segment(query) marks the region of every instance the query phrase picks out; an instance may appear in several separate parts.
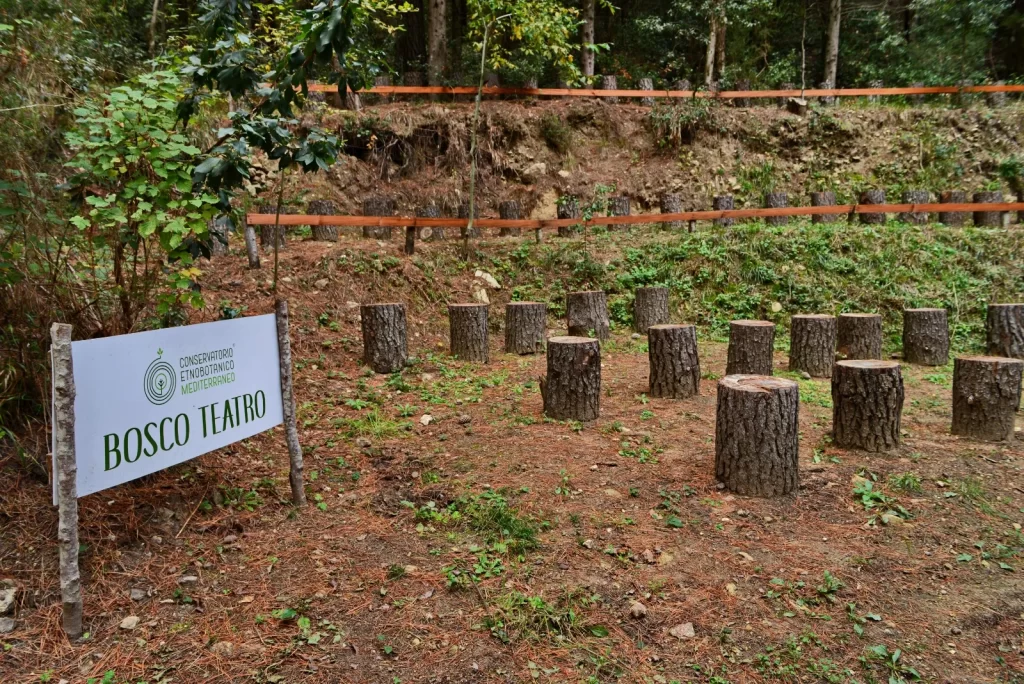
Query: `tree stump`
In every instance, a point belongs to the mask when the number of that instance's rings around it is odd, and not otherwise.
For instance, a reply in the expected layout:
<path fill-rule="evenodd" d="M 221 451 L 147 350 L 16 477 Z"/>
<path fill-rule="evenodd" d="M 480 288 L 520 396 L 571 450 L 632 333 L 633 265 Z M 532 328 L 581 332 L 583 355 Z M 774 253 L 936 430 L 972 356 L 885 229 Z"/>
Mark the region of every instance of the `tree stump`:
<path fill-rule="evenodd" d="M 735 90 L 740 91 L 751 91 L 751 84 L 749 80 L 743 79 L 736 81 Z M 751 106 L 751 98 L 739 97 L 734 99 L 734 106 L 740 108 L 747 108 Z"/>
<path fill-rule="evenodd" d="M 987 356 L 958 357 L 954 360 L 952 433 L 986 441 L 1010 441 L 1014 439 L 1016 413 L 1020 405 L 1022 376 L 1024 362 L 1016 359 Z"/>
<path fill-rule="evenodd" d="M 561 196 L 556 204 L 557 219 L 579 219 L 581 215 L 578 198 L 574 196 Z M 569 226 L 558 226 L 558 233 L 559 237 L 570 237 L 581 232 L 582 227 L 578 225 L 573 225 Z"/>
<path fill-rule="evenodd" d="M 672 193 L 666 193 L 661 196 L 660 201 L 660 212 L 663 214 L 669 214 L 680 213 L 683 211 L 682 206 L 682 200 L 680 195 Z M 683 221 L 669 221 L 661 223 L 661 227 L 666 230 L 682 230 L 684 223 Z"/>
<path fill-rule="evenodd" d="M 569 336 L 578 337 L 594 337 L 599 340 L 609 339 L 610 334 L 610 326 L 605 291 L 583 291 L 568 294 L 566 300 L 567 324 Z"/>
<path fill-rule="evenodd" d="M 522 218 L 521 213 L 521 206 L 519 202 L 515 200 L 500 202 L 498 207 L 499 213 L 499 218 L 505 220 L 519 220 Z M 499 236 L 506 237 L 517 237 L 521 236 L 522 228 L 500 228 L 499 232 Z"/>
<path fill-rule="evenodd" d="M 629 196 L 610 196 L 607 201 L 607 210 L 608 216 L 631 216 L 631 205 Z M 608 230 L 621 229 L 629 230 L 630 226 L 628 224 L 624 225 L 610 225 Z"/>
<path fill-rule="evenodd" d="M 638 90 L 651 91 L 654 90 L 652 78 L 640 78 L 638 81 Z M 655 103 L 655 97 L 643 97 L 639 99 L 642 106 L 653 107 Z"/>
<path fill-rule="evenodd" d="M 715 476 L 729 491 L 746 496 L 771 497 L 785 495 L 796 491 L 799 484 L 798 460 L 799 448 L 799 386 L 791 380 L 753 375 L 730 375 L 718 381 L 715 432 Z"/>
<path fill-rule="evenodd" d="M 380 75 L 375 77 L 374 82 L 374 87 L 387 87 L 392 85 L 390 75 Z M 375 94 L 373 99 L 368 98 L 368 104 L 375 102 L 379 104 L 387 104 L 390 100 L 390 96 L 388 95 Z"/>
<path fill-rule="evenodd" d="M 228 254 L 229 236 L 230 230 L 233 225 L 230 216 L 220 216 L 208 222 L 208 230 L 210 237 L 210 257 Z"/>
<path fill-rule="evenodd" d="M 804 98 L 793 97 L 788 99 L 787 109 L 791 113 L 800 117 L 806 117 L 808 109 L 808 101 Z"/>
<path fill-rule="evenodd" d="M 787 96 L 777 97 L 777 106 L 781 108 L 786 108 L 788 105 L 788 100 L 791 99 Z M 791 82 L 784 82 L 779 85 L 779 90 L 796 90 L 796 85 Z"/>
<path fill-rule="evenodd" d="M 986 93 L 986 102 L 990 108 L 1000 108 L 1006 105 L 1007 97 L 1005 92 L 998 91 L 996 92 L 990 92 Z M 1005 85 L 1005 81 L 997 81 L 992 85 L 996 85 L 1000 86 Z"/>
<path fill-rule="evenodd" d="M 837 206 L 837 201 L 835 193 L 830 191 L 824 191 L 820 192 L 811 192 L 811 206 Z M 839 218 L 839 215 L 833 214 L 812 214 L 812 224 L 820 224 L 836 222 Z"/>
<path fill-rule="evenodd" d="M 601 362 L 599 341 L 595 339 L 575 336 L 552 337 L 547 343 L 547 373 L 540 381 L 544 415 L 555 420 L 570 420 L 589 422 L 599 418 L 601 381 Z"/>
<path fill-rule="evenodd" d="M 924 190 L 905 190 L 902 195 L 902 203 L 907 204 L 925 204 L 929 202 L 930 197 L 928 191 Z M 929 220 L 929 216 L 928 212 L 901 212 L 898 216 L 901 222 L 913 225 L 922 225 L 927 224 Z"/>
<path fill-rule="evenodd" d="M 460 230 L 460 237 L 465 238 L 476 239 L 482 237 L 482 231 L 478 226 L 474 225 L 467 235 L 468 226 Z M 460 202 L 457 212 L 457 217 L 461 219 L 468 219 L 470 215 L 470 204 L 468 201 Z M 474 206 L 474 213 L 473 218 L 476 219 L 480 217 L 480 211 L 479 206 Z"/>
<path fill-rule="evenodd" d="M 869 82 L 868 87 L 871 88 L 883 88 L 884 86 L 883 81 L 879 80 L 874 80 Z M 881 100 L 881 96 L 877 95 L 871 95 L 867 98 L 869 103 L 874 104 L 878 104 Z"/>
<path fill-rule="evenodd" d="M 489 362 L 488 331 L 488 319 L 489 305 L 478 303 L 448 304 L 450 330 L 450 354 L 462 360 L 483 363 Z"/>
<path fill-rule="evenodd" d="M 505 338 L 505 349 L 506 353 L 523 355 L 543 352 L 547 326 L 547 304 L 538 302 L 511 302 L 506 305 Z"/>
<path fill-rule="evenodd" d="M 872 360 L 845 360 L 836 363 L 832 377 L 833 423 L 833 441 L 838 447 L 875 452 L 885 452 L 898 448 L 900 444 L 901 416 L 904 399 L 904 388 L 900 364 L 892 361 Z"/>
<path fill-rule="evenodd" d="M 713 197 L 713 210 L 734 210 L 734 199 L 732 195 L 722 195 Z M 714 220 L 715 226 L 728 227 L 734 225 L 734 219 L 730 218 L 719 218 Z"/>
<path fill-rule="evenodd" d="M 368 216 L 389 217 L 394 215 L 395 211 L 395 200 L 381 196 L 373 196 L 364 199 L 362 209 L 363 216 Z M 392 226 L 387 226 L 365 225 L 362 230 L 363 237 L 368 239 L 389 240 L 392 238 Z"/>
<path fill-rule="evenodd" d="M 884 190 L 874 189 L 862 192 L 860 196 L 859 203 L 863 205 L 886 204 L 886 196 Z M 885 224 L 886 220 L 886 214 L 882 213 L 860 213 L 860 223 L 865 224 L 874 225 Z"/>
<path fill-rule="evenodd" d="M 845 313 L 839 315 L 837 333 L 837 351 L 847 359 L 854 360 L 873 360 L 882 358 L 882 316 L 878 314 L 860 313 Z"/>
<path fill-rule="evenodd" d="M 767 192 L 764 196 L 764 208 L 784 208 L 788 207 L 788 197 L 787 193 L 781 192 Z M 766 224 L 770 226 L 780 226 L 789 224 L 790 216 L 769 216 L 765 218 Z"/>
<path fill-rule="evenodd" d="M 277 247 L 283 250 L 286 246 L 286 226 L 282 225 L 277 226 L 273 225 L 260 225 L 260 243 L 263 248 L 269 250 L 274 250 L 274 246 L 275 227 L 277 235 Z M 277 206 L 265 204 L 258 207 L 258 213 L 267 215 L 276 216 L 277 212 Z M 283 216 L 292 213 L 288 208 L 282 206 L 280 210 L 280 215 Z"/>
<path fill-rule="evenodd" d="M 360 308 L 363 343 L 363 362 L 377 373 L 386 374 L 398 372 L 404 367 L 408 359 L 407 342 L 407 328 L 405 306 L 400 303 L 382 303 L 378 304 L 364 304 Z"/>
<path fill-rule="evenodd" d="M 403 85 L 410 87 L 420 87 L 425 86 L 427 81 L 426 76 L 423 72 L 415 71 L 409 71 L 403 73 Z"/>
<path fill-rule="evenodd" d="M 634 328 L 636 332 L 642 334 L 646 332 L 648 328 L 654 325 L 660 325 L 669 323 L 669 291 L 667 287 L 640 287 L 635 291 L 634 304 Z"/>
<path fill-rule="evenodd" d="M 929 366 L 941 366 L 948 363 L 950 342 L 947 312 L 942 308 L 918 308 L 916 309 L 905 309 L 903 313 L 903 335 L 902 340 L 903 360 L 908 363 Z"/>
<path fill-rule="evenodd" d="M 338 226 L 332 225 L 311 225 L 312 239 L 316 241 L 337 242 L 338 238 Z M 307 206 L 307 213 L 313 215 L 335 215 L 338 213 L 335 203 L 330 200 L 310 200 Z"/>
<path fill-rule="evenodd" d="M 915 94 L 908 97 L 909 102 L 913 105 L 920 105 L 924 104 L 925 96 L 921 94 Z M 924 82 L 914 82 L 910 84 L 910 87 L 915 88 L 924 88 Z"/>
<path fill-rule="evenodd" d="M 1024 359 L 1024 303 L 1014 303 L 1010 304 L 989 304 L 987 310 L 987 350 L 990 355 L 1020 359 Z"/>
<path fill-rule="evenodd" d="M 420 226 L 417 230 L 417 238 L 424 241 L 432 241 L 445 239 L 444 227 Z M 441 218 L 441 212 L 440 208 L 437 204 L 432 203 L 419 206 L 416 211 L 416 217 L 421 218 Z"/>
<path fill-rule="evenodd" d="M 938 221 L 943 224 L 949 226 L 962 226 L 965 224 L 967 215 L 965 212 L 938 212 Z M 967 194 L 963 191 L 943 191 L 939 197 L 939 202 L 957 204 L 967 203 Z"/>
<path fill-rule="evenodd" d="M 730 322 L 730 332 L 727 359 L 726 375 L 748 375 L 771 376 L 773 372 L 773 354 L 775 331 L 775 324 L 769 321 L 751 320 L 736 320 Z"/>
<path fill-rule="evenodd" d="M 674 84 L 674 89 L 678 91 L 691 91 L 692 87 L 690 81 L 686 79 L 680 79 Z"/>
<path fill-rule="evenodd" d="M 617 77 L 614 75 L 601 75 L 601 90 L 618 90 Z M 616 95 L 602 98 L 609 104 L 618 104 L 618 98 Z"/>
<path fill-rule="evenodd" d="M 973 214 L 974 225 L 988 227 L 1001 227 L 1003 224 L 1003 212 L 993 211 L 975 211 Z M 1000 192 L 979 192 L 974 194 L 973 199 L 974 203 L 1003 203 L 1003 194 Z"/>
<path fill-rule="evenodd" d="M 683 399 L 698 395 L 701 376 L 695 325 L 651 325 L 647 330 L 649 351 L 649 396 L 657 398 L 668 398 Z"/>
<path fill-rule="evenodd" d="M 824 378 L 831 377 L 835 360 L 837 341 L 837 320 L 834 316 L 822 314 L 806 314 L 791 316 L 791 337 L 789 363 L 789 371 L 804 371 L 813 377 Z"/>
<path fill-rule="evenodd" d="M 822 106 L 827 107 L 835 106 L 837 103 L 837 99 L 835 96 L 827 95 L 819 98 Z M 818 87 L 821 90 L 832 90 L 835 86 L 829 79 L 820 83 Z"/>

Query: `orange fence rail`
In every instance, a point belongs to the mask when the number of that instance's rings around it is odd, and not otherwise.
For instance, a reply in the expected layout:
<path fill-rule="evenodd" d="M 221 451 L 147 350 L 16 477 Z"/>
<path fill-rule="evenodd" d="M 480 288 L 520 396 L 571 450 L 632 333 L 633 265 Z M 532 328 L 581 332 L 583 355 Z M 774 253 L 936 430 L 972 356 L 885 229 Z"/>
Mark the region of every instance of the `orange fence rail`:
<path fill-rule="evenodd" d="M 712 91 L 702 90 L 613 90 L 591 89 L 485 87 L 481 90 L 483 95 L 502 95 L 570 97 L 698 98 L 723 99 L 748 98 L 753 99 L 791 97 L 844 97 L 992 93 L 1024 93 L 1024 85 L 979 85 L 975 86 L 947 86 L 831 89 L 749 90 Z M 362 94 L 397 95 L 475 95 L 478 89 L 473 86 L 376 86 L 358 92 Z M 309 91 L 337 92 L 338 86 L 327 84 L 309 84 Z"/>
<path fill-rule="evenodd" d="M 519 220 L 480 218 L 473 220 L 474 227 L 537 229 L 565 227 L 580 225 L 615 225 L 688 221 L 706 221 L 718 219 L 735 219 L 789 216 L 900 213 L 951 213 L 1024 211 L 1024 202 L 1005 202 L 1001 203 L 932 203 L 910 204 L 872 204 L 695 211 L 661 214 L 596 217 L 585 221 L 581 219 L 525 219 Z M 275 214 L 248 214 L 246 220 L 249 225 L 310 225 L 404 227 L 467 227 L 470 220 L 457 218 L 443 218 L 322 215 L 296 214 L 281 214 L 278 223 Z"/>

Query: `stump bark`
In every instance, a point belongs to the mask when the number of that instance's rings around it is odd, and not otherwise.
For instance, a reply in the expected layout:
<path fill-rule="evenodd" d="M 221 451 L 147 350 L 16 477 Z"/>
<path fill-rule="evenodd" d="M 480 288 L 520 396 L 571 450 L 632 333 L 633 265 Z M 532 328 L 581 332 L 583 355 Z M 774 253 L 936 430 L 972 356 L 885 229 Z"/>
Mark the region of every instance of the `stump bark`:
<path fill-rule="evenodd" d="M 905 190 L 902 195 L 902 203 L 907 204 L 924 204 L 929 202 L 929 192 L 925 190 Z M 913 225 L 923 225 L 928 223 L 930 215 L 926 212 L 901 212 L 898 217 L 901 222 Z"/>
<path fill-rule="evenodd" d="M 918 308 L 916 309 L 905 309 L 903 313 L 903 334 L 902 338 L 903 360 L 908 363 L 929 366 L 941 366 L 948 363 L 950 342 L 947 311 L 941 308 Z"/>
<path fill-rule="evenodd" d="M 904 399 L 904 386 L 899 362 L 872 360 L 845 360 L 836 363 L 832 377 L 833 423 L 833 441 L 838 447 L 875 452 L 892 451 L 900 446 L 901 415 Z"/>
<path fill-rule="evenodd" d="M 651 325 L 647 330 L 649 351 L 649 396 L 657 398 L 668 398 L 683 399 L 698 395 L 701 376 L 695 325 Z"/>
<path fill-rule="evenodd" d="M 884 83 L 880 80 L 874 80 L 869 82 L 868 87 L 873 88 L 884 88 Z M 881 96 L 877 95 L 870 95 L 867 99 L 869 103 L 878 104 L 881 100 Z"/>
<path fill-rule="evenodd" d="M 788 197 L 787 193 L 781 192 L 767 192 L 764 196 L 764 208 L 784 208 L 788 207 Z M 775 226 L 781 226 L 789 223 L 790 217 L 786 216 L 769 216 L 765 217 L 766 225 Z"/>
<path fill-rule="evenodd" d="M 811 192 L 811 206 L 837 206 L 837 201 L 835 193 L 830 191 L 825 191 L 821 192 Z M 833 214 L 812 214 L 812 224 L 832 223 L 839 219 L 839 215 Z"/>
<path fill-rule="evenodd" d="M 274 245 L 275 227 L 277 235 L 277 245 L 280 250 L 286 248 L 286 226 L 260 225 L 260 243 L 263 248 L 270 250 L 274 249 Z M 258 214 L 276 215 L 277 211 L 276 205 L 269 205 L 265 204 L 258 207 Z M 281 207 L 280 215 L 283 216 L 292 212 L 285 207 Z"/>
<path fill-rule="evenodd" d="M 972 214 L 975 226 L 994 227 L 1001 227 L 1003 224 L 1003 216 L 1004 212 L 992 211 L 976 211 Z M 973 199 L 974 203 L 1003 203 L 1003 194 L 1000 192 L 979 192 L 974 194 Z"/>
<path fill-rule="evenodd" d="M 741 79 L 736 82 L 735 90 L 740 91 L 751 91 L 751 84 L 749 80 Z M 734 107 L 747 108 L 751 106 L 751 102 L 750 98 L 740 97 L 734 99 Z"/>
<path fill-rule="evenodd" d="M 364 304 L 360 308 L 363 343 L 363 360 L 375 373 L 386 374 L 398 372 L 404 367 L 408 359 L 406 314 L 404 303 L 380 303 L 378 304 Z"/>
<path fill-rule="evenodd" d="M 505 349 L 506 353 L 521 355 L 539 353 L 544 350 L 544 342 L 546 337 L 547 319 L 547 304 L 539 302 L 511 302 L 506 305 L 505 338 Z"/>
<path fill-rule="evenodd" d="M 608 198 L 607 203 L 607 210 L 608 216 L 627 216 L 631 215 L 631 204 L 629 196 L 613 196 Z M 622 229 L 629 230 L 631 226 L 627 225 L 613 225 L 609 226 L 609 230 L 613 230 Z"/>
<path fill-rule="evenodd" d="M 1000 92 L 990 92 L 986 93 L 986 102 L 990 108 L 999 108 L 1005 106 L 1007 99 L 1007 94 L 1004 92 L 998 91 Z M 998 85 L 1000 86 L 1005 85 L 1005 81 L 997 81 L 992 85 Z"/>
<path fill-rule="evenodd" d="M 882 317 L 878 314 L 856 313 L 840 314 L 838 319 L 837 340 L 837 351 L 847 359 L 854 360 L 873 360 L 882 358 Z"/>
<path fill-rule="evenodd" d="M 837 341 L 837 320 L 834 316 L 821 314 L 792 315 L 789 366 L 789 371 L 804 371 L 813 377 L 824 378 L 831 377 L 835 360 Z"/>
<path fill-rule="evenodd" d="M 618 90 L 617 79 L 615 75 L 601 75 L 601 90 Z M 601 98 L 609 104 L 618 104 L 618 96 L 611 96 L 609 97 Z"/>
<path fill-rule="evenodd" d="M 748 375 L 771 376 L 773 372 L 773 354 L 775 331 L 775 324 L 769 321 L 751 320 L 735 320 L 730 323 L 730 332 L 727 359 L 726 375 Z"/>
<path fill-rule="evenodd" d="M 987 310 L 987 350 L 990 355 L 1020 359 L 1024 359 L 1024 303 L 1014 303 L 1010 304 L 989 304 Z"/>
<path fill-rule="evenodd" d="M 674 89 L 680 91 L 691 91 L 692 87 L 690 81 L 687 79 L 680 79 L 674 84 Z"/>
<path fill-rule="evenodd" d="M 556 204 L 557 219 L 579 219 L 581 215 L 578 198 L 574 196 L 562 196 Z M 570 237 L 582 232 L 582 227 L 577 225 L 570 226 L 558 226 L 558 233 L 559 237 Z"/>
<path fill-rule="evenodd" d="M 654 325 L 660 325 L 669 323 L 669 290 L 665 287 L 642 287 L 635 290 L 634 305 L 634 327 L 635 331 L 642 334 L 646 332 L 648 328 Z"/>
<path fill-rule="evenodd" d="M 924 104 L 925 96 L 921 94 L 915 94 L 908 97 L 909 102 L 914 105 L 919 105 Z M 915 88 L 924 88 L 924 82 L 914 82 L 910 84 L 910 87 Z"/>
<path fill-rule="evenodd" d="M 653 80 L 650 78 L 640 78 L 638 81 L 638 90 L 653 91 Z M 643 97 L 639 99 L 642 106 L 653 107 L 655 103 L 655 97 Z"/>
<path fill-rule="evenodd" d="M 1022 376 L 1024 362 L 1014 359 L 986 356 L 957 357 L 954 362 L 952 433 L 986 441 L 1010 441 L 1014 439 L 1016 413 L 1020 405 Z"/>
<path fill-rule="evenodd" d="M 796 90 L 796 85 L 791 82 L 784 82 L 779 85 L 779 90 Z M 776 101 L 777 101 L 777 106 L 781 108 L 786 108 L 788 104 L 789 97 L 778 97 Z"/>
<path fill-rule="evenodd" d="M 508 200 L 500 203 L 498 207 L 499 214 L 499 218 L 505 220 L 520 220 L 522 217 L 521 206 L 519 202 L 515 200 Z M 500 228 L 499 232 L 499 236 L 506 237 L 520 237 L 522 232 L 520 228 Z"/>
<path fill-rule="evenodd" d="M 680 195 L 671 193 L 666 193 L 661 196 L 660 201 L 660 212 L 663 214 L 669 214 L 680 213 L 683 211 L 682 206 L 682 200 Z M 684 223 L 683 221 L 669 221 L 661 223 L 661 227 L 666 230 L 682 230 Z"/>
<path fill-rule="evenodd" d="M 567 324 L 569 336 L 578 337 L 588 337 L 592 336 L 599 340 L 609 339 L 610 334 L 610 326 L 605 291 L 583 291 L 568 294 L 566 300 Z"/>
<path fill-rule="evenodd" d="M 722 195 L 713 197 L 713 210 L 734 210 L 734 199 L 732 195 Z M 720 218 L 713 221 L 716 226 L 727 227 L 734 225 L 734 219 L 730 218 Z"/>
<path fill-rule="evenodd" d="M 232 226 L 231 218 L 228 216 L 220 216 L 208 222 L 208 231 L 210 235 L 210 257 L 224 255 L 228 253 L 229 239 L 229 233 Z"/>
<path fill-rule="evenodd" d="M 460 359 L 473 362 L 487 363 L 489 359 L 488 334 L 488 314 L 489 308 L 488 304 L 470 303 L 464 304 L 450 304 L 448 308 L 450 327 L 450 353 Z"/>
<path fill-rule="evenodd" d="M 570 420 L 589 422 L 598 419 L 600 410 L 601 366 L 600 347 L 597 339 L 574 336 L 552 337 L 547 342 L 547 366 L 546 377 L 541 378 L 540 384 L 544 415 L 555 420 Z"/>
<path fill-rule="evenodd" d="M 337 242 L 338 238 L 338 226 L 330 225 L 311 225 L 312 239 L 316 241 Z M 310 200 L 307 206 L 307 213 L 313 215 L 337 215 L 337 208 L 334 202 L 330 200 Z"/>
<path fill-rule="evenodd" d="M 965 224 L 967 215 L 965 212 L 938 212 L 938 221 L 943 224 L 949 226 L 962 226 Z M 965 191 L 944 191 L 940 193 L 939 200 L 940 203 L 947 203 L 958 204 L 967 202 L 967 195 Z"/>
<path fill-rule="evenodd" d="M 394 215 L 396 203 L 393 199 L 380 196 L 375 196 L 367 198 L 363 201 L 362 212 L 364 216 L 371 216 L 388 217 Z M 363 237 L 369 239 L 390 240 L 392 237 L 392 227 L 386 226 L 367 225 L 362 228 Z"/>
<path fill-rule="evenodd" d="M 420 226 L 417 230 L 416 238 L 425 241 L 441 240 L 445 239 L 444 227 Z M 438 205 L 431 203 L 426 205 L 422 205 L 416 209 L 416 216 L 420 218 L 441 218 L 441 211 Z"/>
<path fill-rule="evenodd" d="M 827 107 L 835 106 L 837 102 L 837 98 L 834 96 L 823 96 L 819 98 L 822 106 Z M 818 89 L 823 90 L 830 90 L 834 89 L 834 85 L 829 79 L 819 83 Z"/>
<path fill-rule="evenodd" d="M 862 192 L 860 196 L 859 203 L 865 205 L 886 204 L 886 196 L 884 190 L 874 189 Z M 875 225 L 886 223 L 886 214 L 882 213 L 860 213 L 860 222 L 864 224 Z"/>
<path fill-rule="evenodd" d="M 729 375 L 718 382 L 715 434 L 715 476 L 729 491 L 746 496 L 772 497 L 785 495 L 796 491 L 799 485 L 798 459 L 799 447 L 799 389 L 797 383 L 791 380 L 753 375 Z"/>
<path fill-rule="evenodd" d="M 470 231 L 466 226 L 460 230 L 460 237 L 465 238 L 476 239 L 482 237 L 482 231 L 478 226 L 474 225 Z M 457 213 L 457 217 L 461 219 L 468 219 L 470 216 L 470 204 L 467 200 L 459 204 Z M 476 219 L 480 217 L 480 211 L 479 206 L 474 206 L 473 218 Z M 467 229 L 469 234 L 467 235 Z"/>

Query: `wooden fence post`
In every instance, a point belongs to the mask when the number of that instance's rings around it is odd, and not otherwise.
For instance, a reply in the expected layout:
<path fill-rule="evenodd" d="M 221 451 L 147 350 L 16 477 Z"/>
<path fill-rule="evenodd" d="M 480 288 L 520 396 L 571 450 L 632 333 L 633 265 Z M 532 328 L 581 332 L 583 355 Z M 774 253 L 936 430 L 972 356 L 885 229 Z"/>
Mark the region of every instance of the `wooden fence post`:
<path fill-rule="evenodd" d="M 275 304 L 279 351 L 279 360 L 285 434 L 290 460 L 290 481 L 293 505 L 300 507 L 306 504 L 303 480 L 303 458 L 298 436 L 296 417 L 296 407 L 293 388 L 292 367 L 290 344 L 288 303 L 286 299 L 278 298 Z"/>
<path fill-rule="evenodd" d="M 56 470 L 53 475 L 57 481 L 59 565 L 62 606 L 62 625 L 65 633 L 75 640 L 83 634 L 82 618 L 83 608 L 79 567 L 79 549 L 77 487 L 77 468 L 75 450 L 75 424 L 74 405 L 76 393 L 74 379 L 71 347 L 72 325 L 55 323 L 51 327 L 53 390 L 53 423 Z"/>

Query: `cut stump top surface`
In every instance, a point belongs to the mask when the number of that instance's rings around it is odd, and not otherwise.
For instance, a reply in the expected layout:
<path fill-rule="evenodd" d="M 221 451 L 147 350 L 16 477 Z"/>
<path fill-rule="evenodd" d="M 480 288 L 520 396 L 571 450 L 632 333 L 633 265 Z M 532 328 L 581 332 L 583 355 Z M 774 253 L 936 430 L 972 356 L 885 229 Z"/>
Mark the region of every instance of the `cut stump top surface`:
<path fill-rule="evenodd" d="M 805 319 L 832 319 L 836 317 L 830 314 L 811 313 L 813 314 L 795 314 L 790 317 L 794 319 L 798 318 Z"/>
<path fill-rule="evenodd" d="M 923 307 L 921 308 L 908 308 L 904 309 L 904 313 L 919 312 L 943 312 L 947 311 L 943 308 L 935 307 Z"/>
<path fill-rule="evenodd" d="M 508 302 L 506 306 L 517 306 L 521 305 L 523 306 L 530 305 L 547 304 L 543 302 L 529 301 L 516 301 L 514 302 Z"/>
<path fill-rule="evenodd" d="M 598 294 L 605 294 L 604 290 L 590 290 L 588 291 L 577 291 L 569 293 L 567 294 L 571 295 Z"/>
<path fill-rule="evenodd" d="M 856 318 L 881 318 L 881 314 L 873 313 L 842 313 L 839 317 Z"/>
<path fill-rule="evenodd" d="M 774 327 L 776 324 L 770 321 L 756 320 L 734 320 L 729 323 L 732 325 L 753 326 Z"/>
<path fill-rule="evenodd" d="M 742 391 L 755 392 L 770 392 L 777 389 L 797 388 L 799 384 L 792 380 L 777 377 L 757 375 L 742 375 L 738 374 L 726 376 L 719 381 L 719 385 Z"/>
<path fill-rule="evenodd" d="M 1005 363 L 1019 365 L 1024 365 L 1024 360 L 1007 357 L 980 355 L 971 355 L 965 356 L 956 357 L 955 361 L 964 361 L 984 363 Z"/>
<path fill-rule="evenodd" d="M 992 303 L 988 304 L 988 308 L 1007 307 L 1020 307 L 1024 306 L 1024 303 Z"/>
<path fill-rule="evenodd" d="M 693 328 L 695 324 L 658 324 L 654 325 L 648 326 L 648 330 L 654 330 L 652 329 L 661 330 L 677 329 L 688 328 Z"/>
<path fill-rule="evenodd" d="M 879 360 L 842 360 L 836 362 L 836 365 L 846 367 L 867 370 L 890 370 L 893 368 L 898 368 L 902 365 L 897 361 Z"/>
<path fill-rule="evenodd" d="M 598 340 L 594 338 L 579 336 L 559 336 L 547 339 L 549 344 L 582 344 L 586 343 L 597 342 Z"/>
<path fill-rule="evenodd" d="M 365 303 L 360 306 L 367 307 L 385 307 L 400 306 L 404 306 L 404 304 L 399 302 L 375 302 L 371 303 Z"/>
<path fill-rule="evenodd" d="M 451 303 L 447 306 L 450 308 L 472 308 L 489 307 L 489 304 L 477 303 Z"/>

